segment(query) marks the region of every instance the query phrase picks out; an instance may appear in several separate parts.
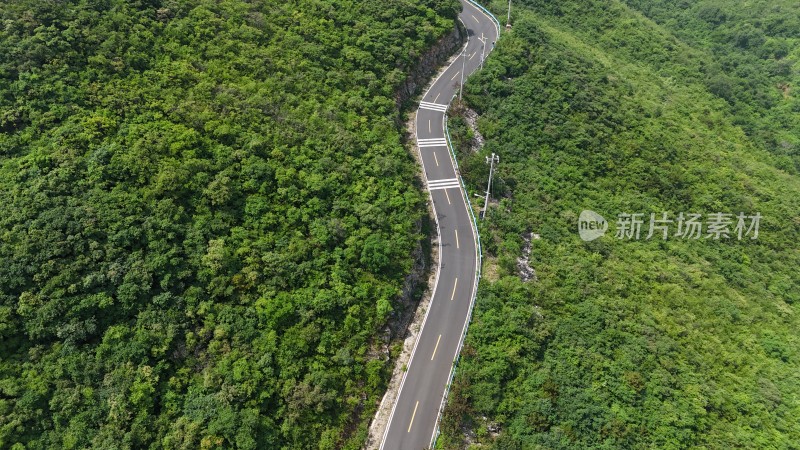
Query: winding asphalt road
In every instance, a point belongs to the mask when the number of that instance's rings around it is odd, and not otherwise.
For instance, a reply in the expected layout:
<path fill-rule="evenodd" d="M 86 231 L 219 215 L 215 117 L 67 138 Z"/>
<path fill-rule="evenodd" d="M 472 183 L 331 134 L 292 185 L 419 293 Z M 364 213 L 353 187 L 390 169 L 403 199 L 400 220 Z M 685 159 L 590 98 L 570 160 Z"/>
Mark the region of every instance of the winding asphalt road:
<path fill-rule="evenodd" d="M 481 66 L 481 59 L 491 51 L 500 31 L 492 18 L 468 1 L 462 0 L 463 9 L 459 16 L 468 31 L 468 40 L 461 56 L 442 72 L 422 98 L 416 117 L 417 144 L 439 231 L 439 266 L 431 302 L 409 362 L 380 447 L 383 450 L 420 450 L 431 446 L 450 373 L 460 348 L 460 340 L 467 323 L 476 284 L 477 255 L 476 234 L 465 197 L 460 185 L 455 163 L 447 146 L 444 128 L 445 111 L 453 96 L 458 94 L 460 82 Z"/>

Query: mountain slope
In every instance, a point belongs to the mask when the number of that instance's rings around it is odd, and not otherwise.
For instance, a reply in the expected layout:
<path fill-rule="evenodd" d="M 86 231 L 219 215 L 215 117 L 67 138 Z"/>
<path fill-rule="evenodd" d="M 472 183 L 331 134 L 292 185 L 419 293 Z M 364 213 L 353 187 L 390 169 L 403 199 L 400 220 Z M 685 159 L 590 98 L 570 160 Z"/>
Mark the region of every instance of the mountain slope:
<path fill-rule="evenodd" d="M 457 2 L 298 1 L 81 0 L 60 2 L 6 1 L 0 11 L 0 203 L 5 207 L 0 222 L 0 448 L 358 448 L 365 439 L 366 425 L 388 379 L 387 361 L 371 352 L 374 338 L 385 325 L 421 241 L 424 200 L 415 184 L 415 164 L 402 144 L 395 93 L 422 53 L 453 28 Z"/>
<path fill-rule="evenodd" d="M 798 72 L 751 81 L 765 92 L 773 89 L 781 94 L 768 112 L 783 119 L 772 126 L 757 116 L 765 107 L 736 94 L 736 105 L 711 88 L 707 67 L 727 55 L 673 33 L 620 1 L 598 0 L 577 2 L 530 2 L 515 11 L 514 27 L 465 91 L 465 102 L 479 113 L 478 127 L 486 142 L 479 155 L 468 150 L 471 133 L 460 117 L 450 121 L 455 140 L 461 143 L 462 170 L 476 191 L 485 187 L 484 155 L 500 154 L 495 195 L 502 198 L 483 223 L 482 240 L 489 257 L 485 272 L 495 276 L 483 282 L 443 427 L 445 448 L 459 448 L 466 442 L 462 426 L 474 440 L 504 448 L 797 448 L 798 436 L 800 344 L 797 339 L 800 265 L 800 182 L 796 170 L 796 130 L 787 125 L 796 120 L 796 97 L 780 92 L 775 79 L 793 86 Z M 730 239 L 686 239 L 675 236 L 676 222 L 665 241 L 659 232 L 647 240 L 650 213 L 677 218 L 678 213 L 762 215 L 759 237 L 738 239 L 732 223 Z M 608 235 L 586 243 L 577 235 L 578 216 L 585 208 L 601 213 L 611 224 Z M 615 231 L 620 213 L 642 213 L 644 220 L 640 239 L 616 239 Z M 529 231 L 542 237 L 530 241 L 530 262 L 537 279 L 523 283 L 517 274 Z M 787 143 L 773 148 L 767 133 Z M 796 67 L 797 55 L 787 55 L 789 67 Z"/>

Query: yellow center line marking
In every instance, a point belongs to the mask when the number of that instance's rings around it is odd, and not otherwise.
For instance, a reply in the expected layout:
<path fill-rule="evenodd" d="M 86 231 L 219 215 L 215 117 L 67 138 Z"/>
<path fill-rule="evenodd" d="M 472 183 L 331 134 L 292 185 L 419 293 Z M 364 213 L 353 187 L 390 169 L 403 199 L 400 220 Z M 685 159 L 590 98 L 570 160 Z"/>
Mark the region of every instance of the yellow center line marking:
<path fill-rule="evenodd" d="M 451 79 L 451 81 L 455 79 L 458 75 L 460 72 L 461 71 L 457 71 Z"/>
<path fill-rule="evenodd" d="M 435 98 L 434 100 L 434 104 L 436 102 L 441 94 L 441 92 L 439 92 Z"/>
<path fill-rule="evenodd" d="M 453 301 L 456 292 L 458 279 L 456 278 L 455 278 L 453 290 L 451 295 L 451 299 L 449 300 Z"/>
<path fill-rule="evenodd" d="M 418 400 L 415 405 L 414 411 L 413 411 L 410 423 L 409 424 L 407 432 L 410 433 L 411 428 L 413 424 L 414 419 L 419 402 Z"/>
<path fill-rule="evenodd" d="M 439 166 L 438 157 L 437 158 L 436 154 L 434 150 L 433 155 L 435 159 L 436 165 Z"/>
<path fill-rule="evenodd" d="M 457 248 L 460 248 L 459 243 L 458 234 L 457 230 L 457 229 L 453 231 L 455 231 L 455 235 L 456 243 Z"/>
<path fill-rule="evenodd" d="M 444 189 L 444 191 L 446 195 L 448 203 L 449 204 L 451 204 L 450 198 L 448 193 L 447 190 L 448 189 Z"/>
<path fill-rule="evenodd" d="M 437 340 L 437 342 L 434 349 L 433 353 L 431 357 L 431 360 L 435 359 L 434 358 L 440 342 L 441 336 L 441 334 L 440 334 Z"/>

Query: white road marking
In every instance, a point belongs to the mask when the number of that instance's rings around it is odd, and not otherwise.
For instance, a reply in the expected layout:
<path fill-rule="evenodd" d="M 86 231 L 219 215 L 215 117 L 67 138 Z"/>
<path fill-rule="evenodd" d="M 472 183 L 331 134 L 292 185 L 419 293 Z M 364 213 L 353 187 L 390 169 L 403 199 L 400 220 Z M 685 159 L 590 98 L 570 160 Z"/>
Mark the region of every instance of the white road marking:
<path fill-rule="evenodd" d="M 428 184 L 433 185 L 447 184 L 454 183 L 458 183 L 458 179 L 456 178 L 452 178 L 450 179 L 449 179 L 428 180 Z"/>
<path fill-rule="evenodd" d="M 455 184 L 441 185 L 432 185 L 434 186 L 429 185 L 429 189 L 430 191 L 434 190 L 445 189 L 454 188 L 458 188 L 460 187 L 458 183 L 453 183 Z"/>
<path fill-rule="evenodd" d="M 428 109 L 442 112 L 446 112 L 448 108 L 448 105 L 444 105 L 436 103 L 426 102 L 420 102 L 420 108 L 423 109 Z"/>
<path fill-rule="evenodd" d="M 444 189 L 444 193 L 445 192 L 448 203 L 449 204 L 451 204 L 450 198 L 447 190 L 448 189 Z"/>
<path fill-rule="evenodd" d="M 460 248 L 459 242 L 457 229 L 453 231 L 455 231 L 456 247 L 459 248 Z"/>
<path fill-rule="evenodd" d="M 419 139 L 417 142 L 418 147 L 422 148 L 427 147 L 447 146 L 447 141 L 443 138 L 433 138 L 431 139 Z"/>
<path fill-rule="evenodd" d="M 457 71 L 451 79 L 451 81 L 453 80 L 459 75 L 460 71 L 458 71 L 458 73 Z"/>
<path fill-rule="evenodd" d="M 440 334 L 437 340 L 437 342 L 435 346 L 434 350 L 431 357 L 431 360 L 434 360 L 435 355 L 438 348 L 439 342 L 440 344 L 441 335 L 442 334 Z"/>
<path fill-rule="evenodd" d="M 477 51 L 475 52 L 470 56 L 469 60 L 471 60 L 477 53 Z"/>
<path fill-rule="evenodd" d="M 428 182 L 428 189 L 431 190 L 442 189 L 455 188 L 459 188 L 460 185 L 457 179 L 453 178 L 454 179 L 430 180 Z"/>
<path fill-rule="evenodd" d="M 471 14 L 472 18 L 477 22 L 480 23 L 480 22 L 475 16 Z"/>
<path fill-rule="evenodd" d="M 415 416 L 419 402 L 420 401 L 416 401 L 415 407 L 413 412 L 412 415 L 411 420 L 408 427 L 407 433 L 410 433 L 411 427 L 412 427 Z"/>
<path fill-rule="evenodd" d="M 439 92 L 435 98 L 434 100 L 434 104 L 436 102 L 441 94 L 441 92 Z"/>
<path fill-rule="evenodd" d="M 453 290 L 451 295 L 451 299 L 449 299 L 453 302 L 456 291 L 458 279 L 456 278 L 455 278 Z"/>
<path fill-rule="evenodd" d="M 431 133 L 431 121 L 429 118 L 428 125 L 429 133 Z"/>
<path fill-rule="evenodd" d="M 436 155 L 435 150 L 433 153 L 436 165 L 439 166 L 438 157 Z"/>

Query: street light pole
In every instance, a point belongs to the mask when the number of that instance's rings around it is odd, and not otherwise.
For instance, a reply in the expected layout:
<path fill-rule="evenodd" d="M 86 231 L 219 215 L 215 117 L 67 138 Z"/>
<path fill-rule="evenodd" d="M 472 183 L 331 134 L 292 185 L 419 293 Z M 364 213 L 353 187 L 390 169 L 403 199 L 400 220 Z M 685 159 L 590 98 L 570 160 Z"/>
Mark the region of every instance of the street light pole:
<path fill-rule="evenodd" d="M 482 215 L 481 213 L 481 218 L 485 218 L 485 215 L 488 208 L 488 204 L 491 186 L 492 181 L 493 169 L 494 163 L 499 163 L 499 156 L 494 153 L 492 153 L 491 157 L 486 157 L 486 163 L 490 163 L 490 172 L 487 187 L 484 205 Z"/>
<path fill-rule="evenodd" d="M 507 26 L 506 24 L 506 27 L 507 29 L 511 27 L 510 18 L 511 4 L 511 0 L 509 0 L 508 5 Z"/>

